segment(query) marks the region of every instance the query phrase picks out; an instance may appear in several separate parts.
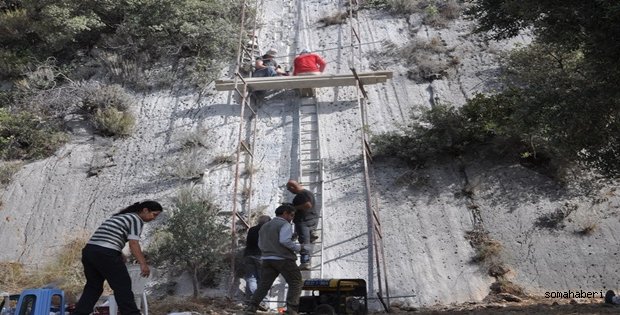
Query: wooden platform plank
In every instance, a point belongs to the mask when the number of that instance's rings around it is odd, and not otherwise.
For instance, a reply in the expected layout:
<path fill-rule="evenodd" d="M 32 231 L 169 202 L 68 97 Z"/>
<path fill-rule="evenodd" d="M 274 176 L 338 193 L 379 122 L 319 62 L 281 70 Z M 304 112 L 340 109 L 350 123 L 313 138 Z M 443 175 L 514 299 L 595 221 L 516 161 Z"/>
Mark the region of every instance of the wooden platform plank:
<path fill-rule="evenodd" d="M 303 76 L 284 76 L 272 77 L 244 78 L 248 85 L 253 90 L 282 89 L 307 88 L 333 87 L 335 86 L 351 86 L 356 84 L 355 77 L 351 74 L 329 74 L 327 75 Z M 364 85 L 380 83 L 384 83 L 394 75 L 391 71 L 377 71 L 360 73 L 358 75 Z M 234 80 L 218 80 L 214 83 L 217 91 L 228 91 L 234 89 Z"/>

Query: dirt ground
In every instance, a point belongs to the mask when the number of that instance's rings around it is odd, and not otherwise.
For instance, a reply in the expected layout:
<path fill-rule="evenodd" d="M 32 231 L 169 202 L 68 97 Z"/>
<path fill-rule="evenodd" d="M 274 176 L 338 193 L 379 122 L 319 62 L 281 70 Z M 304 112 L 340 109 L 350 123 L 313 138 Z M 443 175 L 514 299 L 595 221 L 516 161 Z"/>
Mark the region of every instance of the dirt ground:
<path fill-rule="evenodd" d="M 601 299 L 583 300 L 564 300 L 560 299 L 552 301 L 548 299 L 530 299 L 522 302 L 488 303 L 473 303 L 450 306 L 440 306 L 422 309 L 401 310 L 396 308 L 391 309 L 390 314 L 418 314 L 423 315 L 440 314 L 470 314 L 483 315 L 500 314 L 523 315 L 568 315 L 577 314 L 584 315 L 607 314 L 620 314 L 620 305 L 611 305 L 602 303 Z M 149 303 L 149 308 L 152 314 L 159 315 L 164 315 L 174 312 L 190 312 L 194 315 L 199 314 L 242 314 L 242 307 L 240 303 L 223 298 L 214 299 L 209 298 L 194 300 L 162 300 Z M 372 315 L 387 314 L 386 312 L 371 312 Z M 265 315 L 278 313 L 272 312 L 258 312 Z"/>

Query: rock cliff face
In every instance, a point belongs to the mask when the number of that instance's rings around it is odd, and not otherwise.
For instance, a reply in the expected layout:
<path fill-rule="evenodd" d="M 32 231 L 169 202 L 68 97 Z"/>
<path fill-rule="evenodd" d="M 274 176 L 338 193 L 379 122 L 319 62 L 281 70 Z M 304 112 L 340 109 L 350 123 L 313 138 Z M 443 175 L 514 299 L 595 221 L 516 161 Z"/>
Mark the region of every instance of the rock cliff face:
<path fill-rule="evenodd" d="M 498 244 L 500 261 L 511 271 L 506 276 L 532 294 L 571 290 L 598 291 L 616 287 L 620 281 L 618 258 L 620 235 L 620 192 L 617 185 L 560 186 L 550 179 L 507 158 L 472 154 L 460 160 L 440 159 L 421 169 L 409 169 L 399 162 L 384 158 L 375 162 L 376 195 L 379 201 L 390 294 L 402 305 L 420 306 L 482 300 L 496 279 L 488 275 L 489 266 L 471 262 L 476 252 L 466 234 L 481 228 Z M 240 109 L 231 93 L 216 93 L 210 85 L 204 92 L 184 95 L 163 91 L 138 96 L 134 111 L 138 121 L 132 137 L 113 141 L 102 139 L 76 127 L 74 139 L 50 158 L 25 165 L 2 192 L 0 259 L 39 267 L 59 252 L 62 245 L 79 235 L 91 233 L 101 221 L 119 209 L 140 199 L 153 198 L 167 204 L 181 186 L 190 184 L 211 194 L 224 210 L 230 210 L 235 165 L 229 162 L 236 152 Z M 529 40 L 523 37 L 511 42 L 487 43 L 471 33 L 472 23 L 461 19 L 450 21 L 444 29 L 422 25 L 420 16 L 396 17 L 374 10 L 361 10 L 355 22 L 362 44 L 360 70 L 380 68 L 394 71 L 394 78 L 385 84 L 366 86 L 371 134 L 394 130 L 408 121 L 411 113 L 439 102 L 460 106 L 476 93 L 492 91 L 497 85 L 499 54 Z M 361 125 L 356 90 L 350 86 L 318 89 L 321 153 L 324 160 L 323 208 L 324 226 L 324 278 L 367 278 L 372 297 L 377 286 L 369 244 L 368 223 L 361 157 Z M 326 73 L 349 73 L 351 22 L 326 26 L 318 20 L 345 10 L 338 0 L 264 0 L 259 11 L 261 20 L 258 37 L 262 52 L 273 46 L 279 50 L 279 63 L 289 65 L 296 52 L 307 46 L 323 55 L 329 63 Z M 292 198 L 283 185 L 295 172 L 293 149 L 299 100 L 294 91 L 280 91 L 268 96 L 258 109 L 252 209 L 271 214 L 278 203 Z M 422 65 L 405 65 L 391 53 L 413 41 L 431 43 L 433 50 L 412 50 L 448 66 L 435 73 L 421 71 Z M 186 142 L 197 137 L 202 145 L 187 149 Z"/>

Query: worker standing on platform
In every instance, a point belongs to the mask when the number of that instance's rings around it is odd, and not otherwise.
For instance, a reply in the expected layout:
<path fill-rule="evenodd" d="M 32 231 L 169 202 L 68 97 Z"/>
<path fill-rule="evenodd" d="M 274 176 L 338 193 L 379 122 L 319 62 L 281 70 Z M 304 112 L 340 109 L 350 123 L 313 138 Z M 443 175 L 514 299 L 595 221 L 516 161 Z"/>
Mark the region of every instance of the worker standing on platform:
<path fill-rule="evenodd" d="M 312 53 L 310 49 L 304 48 L 298 56 L 294 60 L 294 68 L 293 75 L 318 75 L 323 73 L 326 67 L 327 63 L 322 57 L 315 53 Z"/>
<path fill-rule="evenodd" d="M 257 58 L 255 62 L 255 70 L 252 76 L 255 77 L 268 77 L 282 75 L 288 75 L 278 64 L 275 59 L 277 53 L 277 49 L 271 48 L 262 56 Z"/>

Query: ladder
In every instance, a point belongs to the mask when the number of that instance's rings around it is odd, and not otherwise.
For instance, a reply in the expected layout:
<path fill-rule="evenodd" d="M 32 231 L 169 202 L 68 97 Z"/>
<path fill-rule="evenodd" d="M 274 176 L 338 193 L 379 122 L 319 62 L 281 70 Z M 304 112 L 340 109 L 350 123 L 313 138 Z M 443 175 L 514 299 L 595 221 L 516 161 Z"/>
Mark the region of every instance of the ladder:
<path fill-rule="evenodd" d="M 234 77 L 234 98 L 239 103 L 240 107 L 238 135 L 234 175 L 234 182 L 231 200 L 232 205 L 231 218 L 231 257 L 235 257 L 238 245 L 238 229 L 237 222 L 241 223 L 243 229 L 249 228 L 251 224 L 251 200 L 253 192 L 254 154 L 254 144 L 256 139 L 257 117 L 256 105 L 251 99 L 248 85 L 241 72 L 248 72 L 242 68 L 256 52 L 257 45 L 255 33 L 255 26 L 250 37 L 245 29 L 245 22 L 246 12 L 251 11 L 252 2 L 244 0 L 241 9 L 241 19 L 237 52 L 237 62 Z M 231 272 L 229 290 L 229 298 L 234 295 L 234 285 L 236 272 L 235 259 L 231 259 Z M 248 41 L 243 39 L 248 37 L 252 39 Z M 256 18 L 254 24 L 256 25 Z"/>
<path fill-rule="evenodd" d="M 315 198 L 315 210 L 317 217 L 317 225 L 315 231 L 320 235 L 313 243 L 313 251 L 311 255 L 311 269 L 307 276 L 315 275 L 322 279 L 323 273 L 323 241 L 324 237 L 322 208 L 323 184 L 323 163 L 320 152 L 320 128 L 318 112 L 318 104 L 315 97 L 301 97 L 299 105 L 299 129 L 298 145 L 299 151 L 299 181 L 303 186 L 314 194 Z"/>
<path fill-rule="evenodd" d="M 379 214 L 379 206 L 378 201 L 375 195 L 373 186 L 375 177 L 372 165 L 372 154 L 370 147 L 366 130 L 369 126 L 367 112 L 367 94 L 359 74 L 356 68 L 356 64 L 361 64 L 361 62 L 356 63 L 355 51 L 357 51 L 357 60 L 362 61 L 362 53 L 361 40 L 359 34 L 359 19 L 357 15 L 360 5 L 361 0 L 349 0 L 349 17 L 351 45 L 349 66 L 357 82 L 357 100 L 360 111 L 361 130 L 360 135 L 362 154 L 362 159 L 364 170 L 364 180 L 366 195 L 366 201 L 369 233 L 371 233 L 371 239 L 372 245 L 369 249 L 373 254 L 375 271 L 377 276 L 377 295 L 386 312 L 390 313 L 390 299 L 386 263 L 384 252 L 383 240 L 383 236 Z"/>

